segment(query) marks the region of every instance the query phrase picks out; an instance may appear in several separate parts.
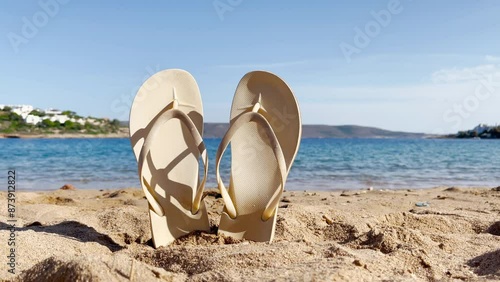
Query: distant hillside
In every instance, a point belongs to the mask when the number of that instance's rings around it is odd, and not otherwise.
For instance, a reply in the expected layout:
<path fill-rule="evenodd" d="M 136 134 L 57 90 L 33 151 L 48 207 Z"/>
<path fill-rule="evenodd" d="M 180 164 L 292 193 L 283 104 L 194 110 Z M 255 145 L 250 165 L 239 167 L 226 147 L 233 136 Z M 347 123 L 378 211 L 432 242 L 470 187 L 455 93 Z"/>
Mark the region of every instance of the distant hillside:
<path fill-rule="evenodd" d="M 371 127 L 367 127 L 352 125 L 333 126 L 323 125 L 303 125 L 303 132 L 302 137 L 305 138 L 422 138 L 427 135 L 420 133 L 414 133 L 390 131 Z M 204 136 L 208 138 L 219 138 L 223 136 L 227 130 L 228 125 L 224 123 L 206 123 L 204 131 Z"/>
<path fill-rule="evenodd" d="M 204 137 L 207 138 L 222 138 L 226 132 L 228 128 L 228 124 L 226 123 L 205 123 L 204 128 Z"/>
<path fill-rule="evenodd" d="M 330 126 L 326 125 L 303 125 L 303 138 L 421 138 L 426 137 L 426 134 L 420 133 L 411 133 L 407 132 L 391 131 L 372 127 L 368 127 L 353 125 Z"/>
<path fill-rule="evenodd" d="M 352 125 L 331 126 L 327 125 L 303 125 L 303 130 L 302 137 L 305 138 L 420 138 L 428 137 L 430 136 L 422 133 L 415 133 L 392 131 L 371 127 L 367 127 Z M 228 123 L 205 123 L 204 128 L 204 138 L 222 138 L 228 128 Z M 121 126 L 128 127 L 128 122 L 125 121 L 120 122 Z"/>

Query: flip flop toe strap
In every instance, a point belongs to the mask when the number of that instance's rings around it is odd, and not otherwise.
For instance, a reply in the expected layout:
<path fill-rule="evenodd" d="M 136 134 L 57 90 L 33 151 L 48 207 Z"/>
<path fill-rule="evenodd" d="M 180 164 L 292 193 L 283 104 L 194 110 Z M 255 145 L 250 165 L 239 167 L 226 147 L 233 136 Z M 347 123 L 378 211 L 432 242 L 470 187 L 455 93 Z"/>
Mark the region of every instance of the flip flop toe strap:
<path fill-rule="evenodd" d="M 169 120 L 175 118 L 180 120 L 188 129 L 196 144 L 198 144 L 198 149 L 204 165 L 204 173 L 203 178 L 198 187 L 195 193 L 191 208 L 191 213 L 196 214 L 199 210 L 208 172 L 208 158 L 206 149 L 202 138 L 197 128 L 190 118 L 182 111 L 174 108 L 166 111 L 161 114 L 154 123 L 148 135 L 145 139 L 140 154 L 138 161 L 138 165 L 139 177 L 146 197 L 152 210 L 159 216 L 164 216 L 165 213 L 159 202 L 158 198 L 160 197 L 158 194 L 148 181 L 143 175 L 144 163 L 151 149 L 151 146 L 155 136 L 163 124 Z"/>
<path fill-rule="evenodd" d="M 218 186 L 225 204 L 226 210 L 229 216 L 234 219 L 238 215 L 234 204 L 220 176 L 220 163 L 223 155 L 234 134 L 244 125 L 251 121 L 257 122 L 264 129 L 272 147 L 274 155 L 277 161 L 280 175 L 280 184 L 263 211 L 261 219 L 265 222 L 274 215 L 275 211 L 278 206 L 280 197 L 286 181 L 287 171 L 284 155 L 278 140 L 268 120 L 254 107 L 251 111 L 242 114 L 233 122 L 223 138 L 219 146 L 216 157 L 216 175 Z"/>

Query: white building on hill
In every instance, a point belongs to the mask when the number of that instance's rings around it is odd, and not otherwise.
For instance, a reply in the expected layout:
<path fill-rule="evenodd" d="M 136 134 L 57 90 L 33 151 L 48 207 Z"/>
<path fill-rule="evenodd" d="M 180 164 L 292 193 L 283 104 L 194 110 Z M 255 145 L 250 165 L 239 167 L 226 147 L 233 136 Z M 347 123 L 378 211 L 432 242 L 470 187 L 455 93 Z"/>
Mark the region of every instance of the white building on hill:
<path fill-rule="evenodd" d="M 36 125 L 41 122 L 42 122 L 43 119 L 41 117 L 32 115 L 28 115 L 25 119 L 25 122 L 28 124 Z"/>
<path fill-rule="evenodd" d="M 485 132 L 486 131 L 490 130 L 490 127 L 488 125 L 484 124 L 480 124 L 474 128 L 473 131 L 477 133 L 479 135 Z"/>
<path fill-rule="evenodd" d="M 71 119 L 68 116 L 64 115 L 55 115 L 51 117 L 50 116 L 50 121 L 54 122 L 56 121 L 62 124 L 63 124 L 67 121 Z"/>
<path fill-rule="evenodd" d="M 83 125 L 87 122 L 85 121 L 87 120 L 80 118 L 77 120 L 72 119 L 73 122 L 76 122 L 82 125 Z"/>
<path fill-rule="evenodd" d="M 24 119 L 26 119 L 29 114 L 34 109 L 33 106 L 29 105 L 14 105 L 10 106 L 9 104 L 9 107 L 11 107 L 11 112 L 13 112 L 19 115 Z"/>
<path fill-rule="evenodd" d="M 62 111 L 55 109 L 47 109 L 43 112 L 47 115 L 61 115 L 62 113 Z"/>

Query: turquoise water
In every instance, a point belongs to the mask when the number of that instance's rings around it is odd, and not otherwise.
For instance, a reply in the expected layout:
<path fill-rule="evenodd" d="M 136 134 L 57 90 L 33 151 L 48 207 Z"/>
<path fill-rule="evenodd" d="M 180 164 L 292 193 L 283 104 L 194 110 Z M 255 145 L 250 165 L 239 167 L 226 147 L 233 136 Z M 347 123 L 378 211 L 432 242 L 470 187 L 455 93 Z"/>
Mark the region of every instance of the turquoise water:
<path fill-rule="evenodd" d="M 500 142 L 496 140 L 454 140 L 410 139 L 303 139 L 300 150 L 289 176 L 286 189 L 290 190 L 337 189 L 365 188 L 371 186 L 375 188 L 423 188 L 441 185 L 446 186 L 500 186 Z M 16 169 L 18 189 L 41 190 L 56 189 L 67 183 L 72 184 L 78 188 L 109 188 L 140 187 L 136 170 L 137 166 L 128 139 L 0 139 L 0 170 L 7 182 L 7 169 Z M 205 139 L 209 154 L 210 162 L 208 187 L 216 187 L 214 173 L 214 158 L 220 139 Z M 229 166 L 228 157 L 222 166 L 223 178 L 228 179 Z"/>

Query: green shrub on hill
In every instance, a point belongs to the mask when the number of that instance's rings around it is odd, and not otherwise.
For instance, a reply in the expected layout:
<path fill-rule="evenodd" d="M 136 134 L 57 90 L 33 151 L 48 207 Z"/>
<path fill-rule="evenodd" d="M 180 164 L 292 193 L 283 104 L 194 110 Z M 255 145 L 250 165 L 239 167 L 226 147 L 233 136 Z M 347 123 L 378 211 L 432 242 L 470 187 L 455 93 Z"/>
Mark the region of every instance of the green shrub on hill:
<path fill-rule="evenodd" d="M 62 115 L 65 115 L 71 118 L 75 118 L 77 114 L 75 113 L 77 112 L 66 110 L 62 112 Z"/>
<path fill-rule="evenodd" d="M 48 119 L 45 119 L 38 125 L 42 128 L 51 128 L 55 127 L 55 126 L 54 122 Z"/>
<path fill-rule="evenodd" d="M 491 136 L 495 138 L 500 138 L 500 126 L 498 126 L 494 128 L 490 131 Z"/>
<path fill-rule="evenodd" d="M 13 112 L 10 112 L 8 116 L 9 120 L 13 122 L 16 121 L 20 123 L 24 123 L 24 122 L 23 118 L 19 115 Z"/>
<path fill-rule="evenodd" d="M 76 122 L 73 122 L 69 120 L 64 123 L 64 128 L 67 130 L 74 131 L 78 131 L 82 129 L 83 127 L 80 123 Z"/>
<path fill-rule="evenodd" d="M 43 113 L 37 110 L 34 110 L 32 111 L 28 114 L 35 116 L 41 117 L 45 116 L 45 113 Z"/>
<path fill-rule="evenodd" d="M 9 112 L 4 111 L 0 111 L 0 121 L 9 121 L 9 119 L 10 121 Z"/>

